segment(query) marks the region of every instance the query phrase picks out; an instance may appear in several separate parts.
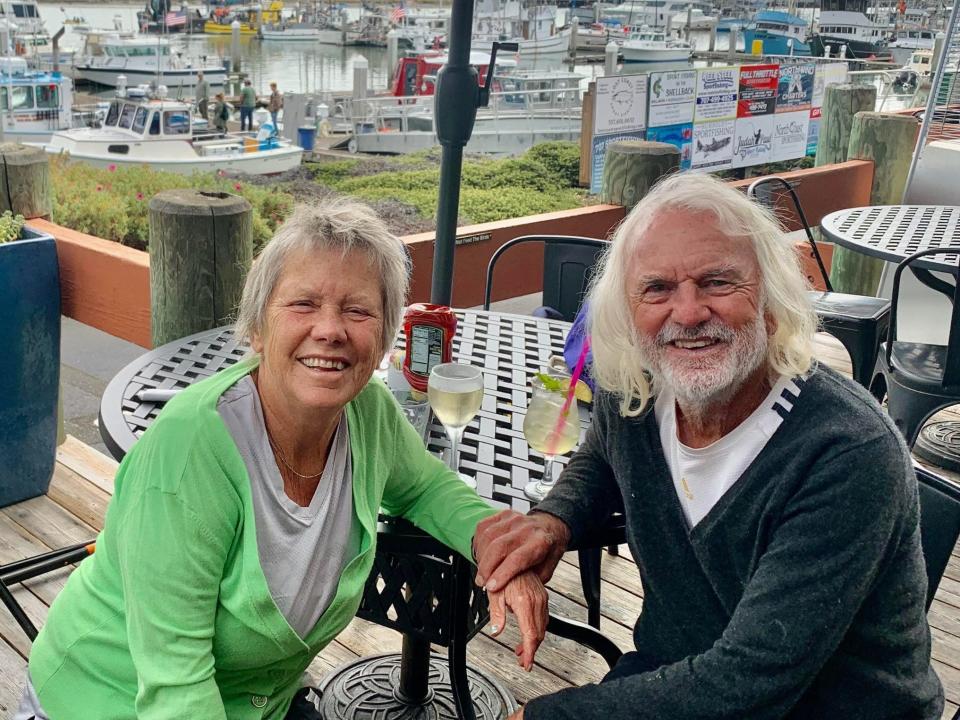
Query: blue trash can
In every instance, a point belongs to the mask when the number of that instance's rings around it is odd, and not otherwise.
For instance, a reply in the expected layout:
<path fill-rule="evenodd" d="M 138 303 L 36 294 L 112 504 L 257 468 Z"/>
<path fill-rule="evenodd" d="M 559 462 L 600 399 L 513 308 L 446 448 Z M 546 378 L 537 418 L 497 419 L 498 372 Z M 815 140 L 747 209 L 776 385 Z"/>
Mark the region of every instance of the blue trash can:
<path fill-rule="evenodd" d="M 298 134 L 299 144 L 304 150 L 309 152 L 313 151 L 315 143 L 316 131 L 315 126 L 302 126 L 298 128 Z"/>
<path fill-rule="evenodd" d="M 3 349 L 0 359 L 0 507 L 45 493 L 54 469 L 57 433 L 57 402 L 59 383 L 60 337 L 60 286 L 55 242 L 52 237 L 24 228 L 20 239 L 0 246 L 0 345 Z"/>

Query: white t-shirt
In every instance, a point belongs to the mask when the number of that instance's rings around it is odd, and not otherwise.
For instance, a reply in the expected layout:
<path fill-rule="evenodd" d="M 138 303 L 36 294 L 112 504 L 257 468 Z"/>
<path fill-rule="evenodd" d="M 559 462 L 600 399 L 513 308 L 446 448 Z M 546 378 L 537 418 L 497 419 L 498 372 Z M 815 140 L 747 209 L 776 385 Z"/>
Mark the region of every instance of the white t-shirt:
<path fill-rule="evenodd" d="M 728 434 L 705 448 L 691 448 L 678 441 L 675 398 L 672 393 L 663 392 L 656 399 L 654 409 L 660 432 L 660 439 L 665 458 L 673 479 L 678 498 L 689 526 L 694 527 L 704 518 L 719 500 L 734 484 L 758 455 L 786 417 L 800 393 L 803 379 L 780 377 L 770 392 L 754 412 Z"/>

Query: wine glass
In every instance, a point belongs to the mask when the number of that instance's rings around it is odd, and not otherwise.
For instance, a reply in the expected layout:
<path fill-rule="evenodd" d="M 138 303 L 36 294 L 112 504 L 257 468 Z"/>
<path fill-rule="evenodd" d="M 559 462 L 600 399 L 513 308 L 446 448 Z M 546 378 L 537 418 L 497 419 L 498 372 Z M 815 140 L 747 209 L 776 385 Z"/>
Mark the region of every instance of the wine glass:
<path fill-rule="evenodd" d="M 456 363 L 442 363 L 434 366 L 431 370 L 428 382 L 428 399 L 433 412 L 443 425 L 451 442 L 451 451 L 450 466 L 456 472 L 459 467 L 459 445 L 465 428 L 476 415 L 481 406 L 484 390 L 483 373 L 477 368 L 469 365 Z M 461 479 L 471 487 L 476 487 L 476 480 L 460 473 Z"/>
<path fill-rule="evenodd" d="M 544 456 L 544 472 L 541 480 L 529 482 L 524 489 L 525 496 L 533 502 L 541 502 L 556 482 L 553 470 L 553 461 L 556 456 L 565 454 L 574 448 L 580 437 L 579 412 L 575 399 L 563 414 L 563 410 L 570 382 L 570 375 L 552 372 L 538 374 L 531 382 L 532 395 L 523 424 L 523 432 L 529 446 Z"/>

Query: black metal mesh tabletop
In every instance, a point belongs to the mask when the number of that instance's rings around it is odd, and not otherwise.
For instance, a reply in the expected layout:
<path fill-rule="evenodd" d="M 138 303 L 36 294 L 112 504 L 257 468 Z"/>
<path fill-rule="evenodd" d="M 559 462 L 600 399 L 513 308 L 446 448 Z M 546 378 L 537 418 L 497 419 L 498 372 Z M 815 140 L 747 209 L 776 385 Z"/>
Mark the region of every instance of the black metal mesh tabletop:
<path fill-rule="evenodd" d="M 531 505 L 522 492 L 526 484 L 543 476 L 543 457 L 530 450 L 521 430 L 530 392 L 529 385 L 532 375 L 545 366 L 552 355 L 562 355 L 563 345 L 570 324 L 541 318 L 484 311 L 457 311 L 459 324 L 454 344 L 454 359 L 483 368 L 486 388 L 479 416 L 468 426 L 461 443 L 461 472 L 476 478 L 478 493 L 498 507 L 511 507 L 524 513 Z M 146 389 L 182 389 L 242 359 L 248 348 L 234 338 L 232 328 L 226 327 L 192 335 L 148 352 L 120 371 L 107 386 L 100 406 L 100 430 L 108 449 L 119 461 L 161 412 L 164 403 L 140 400 L 139 394 Z M 435 421 L 430 430 L 429 447 L 439 453 L 450 446 L 442 427 Z M 584 411 L 581 416 L 585 427 L 590 415 Z"/>
<path fill-rule="evenodd" d="M 940 248 L 955 248 L 960 252 L 960 207 L 925 205 L 891 205 L 854 208 L 830 213 L 821 220 L 821 228 L 826 237 L 837 244 L 887 261 L 898 262 L 921 250 Z M 915 264 L 921 268 L 956 272 L 960 255 L 956 252 L 947 252 L 918 260 Z"/>

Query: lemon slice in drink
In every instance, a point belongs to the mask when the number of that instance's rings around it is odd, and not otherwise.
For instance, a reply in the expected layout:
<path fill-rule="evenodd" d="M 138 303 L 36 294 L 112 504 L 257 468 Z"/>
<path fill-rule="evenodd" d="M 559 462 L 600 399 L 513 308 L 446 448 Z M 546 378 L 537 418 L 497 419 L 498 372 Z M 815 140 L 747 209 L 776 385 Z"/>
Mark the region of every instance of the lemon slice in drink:
<path fill-rule="evenodd" d="M 562 380 L 558 378 L 552 377 L 544 373 L 538 373 L 537 377 L 548 391 L 560 393 L 566 395 L 569 390 L 569 379 Z M 578 380 L 575 388 L 574 395 L 577 400 L 586 403 L 592 403 L 593 395 L 592 391 L 588 385 L 582 380 Z"/>

